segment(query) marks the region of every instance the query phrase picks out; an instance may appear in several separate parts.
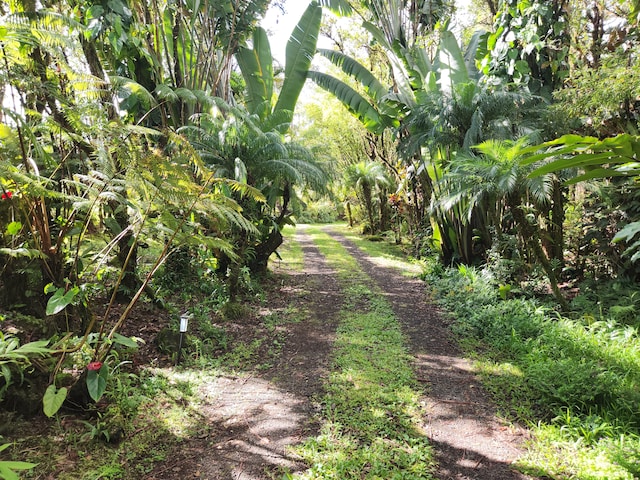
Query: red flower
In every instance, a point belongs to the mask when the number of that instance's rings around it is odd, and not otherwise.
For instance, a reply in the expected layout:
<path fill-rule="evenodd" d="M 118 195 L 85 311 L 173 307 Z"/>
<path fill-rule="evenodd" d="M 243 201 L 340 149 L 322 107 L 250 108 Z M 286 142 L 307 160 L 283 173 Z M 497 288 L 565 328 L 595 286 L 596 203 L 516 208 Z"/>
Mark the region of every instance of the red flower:
<path fill-rule="evenodd" d="M 90 371 L 99 371 L 103 365 L 102 362 L 96 361 L 88 364 L 86 368 Z"/>
<path fill-rule="evenodd" d="M 6 193 L 3 193 L 1 197 L 2 200 L 8 199 L 12 198 L 13 194 L 13 192 L 11 191 L 6 191 Z"/>
<path fill-rule="evenodd" d="M 388 196 L 388 200 L 391 206 L 396 207 L 400 206 L 401 202 L 402 204 L 402 199 L 399 194 L 393 193 Z"/>

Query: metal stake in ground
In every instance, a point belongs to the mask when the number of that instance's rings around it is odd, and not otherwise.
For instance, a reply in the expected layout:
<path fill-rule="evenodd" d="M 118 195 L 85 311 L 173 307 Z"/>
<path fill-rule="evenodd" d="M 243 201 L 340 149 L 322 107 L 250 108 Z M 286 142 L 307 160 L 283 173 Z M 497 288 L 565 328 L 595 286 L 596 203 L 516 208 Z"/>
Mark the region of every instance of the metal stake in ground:
<path fill-rule="evenodd" d="M 187 313 L 185 313 L 180 316 L 180 325 L 179 329 L 180 335 L 179 340 L 178 353 L 176 365 L 180 364 L 181 358 L 182 347 L 184 334 L 187 332 L 189 319 L 190 319 L 191 315 Z"/>

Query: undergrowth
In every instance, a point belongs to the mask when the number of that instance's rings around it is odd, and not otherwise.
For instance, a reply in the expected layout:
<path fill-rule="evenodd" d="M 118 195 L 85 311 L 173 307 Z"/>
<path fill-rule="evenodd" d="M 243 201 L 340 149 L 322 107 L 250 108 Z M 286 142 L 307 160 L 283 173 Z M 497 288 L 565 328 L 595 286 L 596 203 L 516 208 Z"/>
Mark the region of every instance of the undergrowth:
<path fill-rule="evenodd" d="M 213 383 L 218 375 L 242 375 L 271 368 L 283 348 L 286 332 L 284 325 L 301 321 L 305 314 L 299 306 L 291 305 L 280 308 L 267 308 L 262 291 L 257 288 L 249 289 L 249 299 L 242 309 L 232 307 L 241 318 L 236 318 L 223 308 L 227 304 L 228 294 L 222 282 L 212 275 L 208 265 L 192 252 L 180 251 L 171 268 L 158 277 L 156 293 L 172 317 L 166 328 L 166 344 L 171 350 L 163 352 L 164 360 L 149 358 L 150 363 L 133 366 L 128 356 L 122 356 L 122 367 L 115 370 L 108 380 L 103 400 L 84 411 L 61 410 L 53 419 L 23 419 L 17 414 L 0 412 L 0 467 L 9 466 L 23 478 L 55 478 L 59 480 L 127 479 L 144 478 L 160 463 L 169 461 L 173 451 L 189 438 L 206 436 L 208 427 L 200 412 L 203 385 Z M 176 368 L 169 365 L 176 363 L 178 316 L 185 311 L 192 313 L 188 332 L 184 337 L 181 367 Z M 290 238 L 282 250 L 289 269 L 302 269 L 302 252 L 300 246 Z M 254 335 L 237 338 L 233 334 L 234 322 L 244 322 L 245 315 L 251 315 L 256 326 Z M 0 468 L 0 480 L 11 474 L 7 468 Z"/>
<path fill-rule="evenodd" d="M 9 450 L 12 456 L 27 458 L 37 466 L 30 471 L 25 473 L 19 478 L 55 478 L 59 480 L 80 480 L 142 478 L 151 471 L 157 462 L 166 459 L 171 449 L 186 437 L 201 432 L 202 427 L 197 409 L 196 380 L 168 370 L 144 369 L 137 375 L 128 374 L 118 376 L 106 396 L 105 406 L 80 414 L 62 410 L 53 423 L 42 423 L 39 429 L 30 429 L 14 439 Z M 20 432 L 25 425 L 23 420 L 16 418 L 13 428 Z"/>
<path fill-rule="evenodd" d="M 313 479 L 324 478 L 354 479 L 367 478 L 401 479 L 430 479 L 433 465 L 431 449 L 420 426 L 422 408 L 420 397 L 410 364 L 410 359 L 403 345 L 403 337 L 389 305 L 359 268 L 355 260 L 336 242 L 316 229 L 309 229 L 321 251 L 338 274 L 346 300 L 341 312 L 331 374 L 327 381 L 322 413 L 323 426 L 320 435 L 305 442 L 296 452 L 311 465 L 309 470 L 297 478 Z"/>
<path fill-rule="evenodd" d="M 440 275 L 427 277 L 440 301 L 457 316 L 456 330 L 466 347 L 478 357 L 478 365 L 488 387 L 503 409 L 513 418 L 531 426 L 535 438 L 527 455 L 520 464 L 534 474 L 585 479 L 631 479 L 640 474 L 640 342 L 636 326 L 618 323 L 615 318 L 603 316 L 595 312 L 575 312 L 571 320 L 531 299 L 505 299 L 500 296 L 496 285 L 491 283 L 490 272 L 476 272 L 472 275 L 451 268 Z"/>

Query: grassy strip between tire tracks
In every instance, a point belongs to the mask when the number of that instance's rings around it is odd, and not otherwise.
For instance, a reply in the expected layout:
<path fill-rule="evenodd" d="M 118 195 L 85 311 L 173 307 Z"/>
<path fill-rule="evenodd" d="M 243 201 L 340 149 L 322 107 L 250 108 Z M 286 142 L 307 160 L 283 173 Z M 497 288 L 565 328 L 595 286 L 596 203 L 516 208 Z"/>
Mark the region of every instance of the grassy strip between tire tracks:
<path fill-rule="evenodd" d="M 431 479 L 433 468 L 432 452 L 425 435 L 420 426 L 423 412 L 419 391 L 399 327 L 388 303 L 343 247 L 316 228 L 310 228 L 306 231 L 313 236 L 315 242 L 337 272 L 345 300 L 341 313 L 331 373 L 327 382 L 322 413 L 324 424 L 318 437 L 310 439 L 296 449 L 296 453 L 311 465 L 310 470 L 294 478 L 377 479 Z"/>

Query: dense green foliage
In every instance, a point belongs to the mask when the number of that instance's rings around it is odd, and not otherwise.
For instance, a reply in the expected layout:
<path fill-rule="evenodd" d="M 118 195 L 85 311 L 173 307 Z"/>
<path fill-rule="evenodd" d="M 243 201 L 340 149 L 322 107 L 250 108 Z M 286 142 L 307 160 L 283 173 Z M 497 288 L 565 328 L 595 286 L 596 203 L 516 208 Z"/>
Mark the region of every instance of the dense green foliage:
<path fill-rule="evenodd" d="M 572 442 L 579 456 L 605 458 L 611 469 L 637 475 L 637 340 L 640 269 L 640 95 L 638 76 L 640 6 L 637 1 L 529 0 L 485 0 L 493 16 L 490 31 L 457 32 L 454 3 L 430 0 L 311 0 L 287 41 L 284 65 L 274 63 L 269 36 L 259 23 L 267 8 L 283 2 L 255 0 L 135 2 L 131 0 L 38 2 L 19 0 L 0 2 L 0 304 L 0 408 L 55 417 L 65 404 L 94 409 L 97 401 L 120 403 L 130 385 L 145 386 L 126 365 L 141 341 L 133 332 L 123 335 L 136 305 L 147 302 L 176 316 L 189 308 L 205 339 L 194 343 L 195 359 L 207 367 L 227 345 L 226 333 L 210 321 L 212 311 L 229 318 L 243 316 L 242 295 L 255 293 L 257 282 L 283 241 L 282 228 L 297 221 L 332 222 L 342 217 L 374 238 L 408 242 L 411 255 L 427 260 L 442 301 L 458 316 L 460 337 L 487 356 L 486 372 L 504 368 L 506 373 L 487 377 L 495 392 L 507 401 L 524 399 L 514 418 L 536 425 L 539 440 Z M 573 466 L 554 458 L 530 460 L 549 474 L 591 478 L 589 460 Z M 385 307 L 374 304 L 370 317 L 353 318 L 374 328 Z M 302 94 L 308 78 L 334 98 Z M 0 478 L 32 465 L 0 462 Z M 145 396 L 128 412 L 100 412 L 108 417 L 133 419 Z M 262 343 L 255 343 L 229 361 L 253 357 Z M 316 49 L 323 30 L 337 47 Z M 355 327 L 345 327 L 344 338 L 356 335 Z M 102 436 L 98 421 L 92 436 Z"/>
<path fill-rule="evenodd" d="M 230 96 L 228 78 L 234 53 L 241 59 L 251 50 L 242 46 L 254 30 L 254 49 L 260 37 L 267 48 L 258 65 L 242 65 L 246 86 L 255 84 L 255 72 L 271 62 L 266 35 L 256 25 L 268 2 L 201 2 L 177 6 L 170 2 L 133 8 L 121 3 L 39 6 L 29 2 L 10 3 L 3 8 L 2 91 L 8 96 L 2 107 L 0 181 L 2 187 L 0 252 L 2 256 L 0 308 L 35 316 L 36 335 L 50 336 L 53 357 L 38 365 L 54 379 L 44 398 L 45 414 L 54 415 L 71 387 L 57 376 L 68 367 L 82 372 L 84 362 L 103 366 L 88 370 L 87 385 L 93 401 L 100 399 L 107 383 L 109 356 L 117 345 L 135 347 L 135 341 L 119 335 L 133 307 L 144 294 L 159 303 L 156 273 L 164 267 L 165 278 L 179 274 L 181 254 L 204 258 L 234 299 L 244 268 L 254 273 L 265 269 L 268 258 L 281 243 L 280 229 L 286 224 L 295 187 L 322 190 L 326 184 L 325 172 L 309 151 L 285 138 L 316 42 L 322 9 L 314 2 L 302 18 L 288 49 L 284 92 L 274 110 L 254 120 L 255 94 L 248 93 L 247 107 L 229 107 L 225 100 L 243 102 L 243 91 L 237 100 Z M 34 328 L 8 312 L 9 327 L 24 337 L 34 336 Z M 4 368 L 1 388 L 9 387 L 10 370 Z M 110 313 L 121 300 L 127 304 L 115 317 Z M 106 299 L 106 309 L 96 309 L 96 298 Z M 71 354 L 83 351 L 87 358 L 72 358 Z"/>

